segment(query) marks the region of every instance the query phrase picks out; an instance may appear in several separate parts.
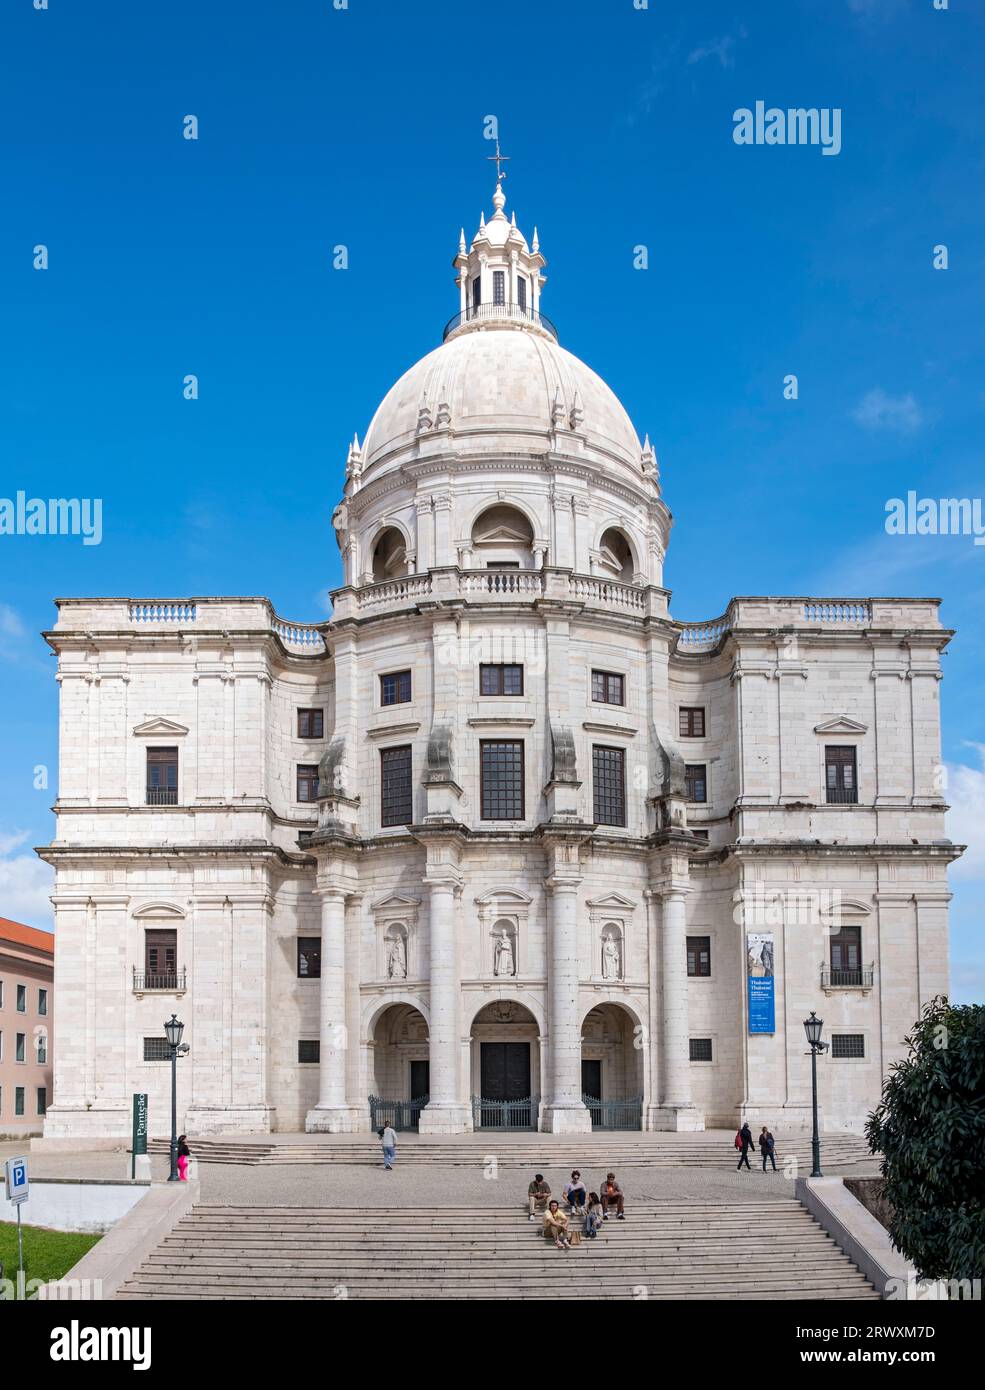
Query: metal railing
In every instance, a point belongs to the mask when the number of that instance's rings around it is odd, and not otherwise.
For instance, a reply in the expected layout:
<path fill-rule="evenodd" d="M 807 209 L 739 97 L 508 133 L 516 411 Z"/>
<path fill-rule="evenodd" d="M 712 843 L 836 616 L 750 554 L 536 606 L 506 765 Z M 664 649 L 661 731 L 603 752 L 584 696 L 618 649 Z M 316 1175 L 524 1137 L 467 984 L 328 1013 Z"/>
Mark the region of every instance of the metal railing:
<path fill-rule="evenodd" d="M 536 1129 L 538 1116 L 539 1098 L 531 1096 L 506 1100 L 497 1100 L 472 1096 L 473 1126 L 478 1129 L 521 1130 Z"/>
<path fill-rule="evenodd" d="M 858 804 L 858 797 L 857 788 L 838 788 L 826 787 L 826 804 Z"/>
<path fill-rule="evenodd" d="M 467 324 L 496 323 L 509 323 L 533 325 L 541 327 L 557 341 L 558 336 L 557 331 L 551 320 L 537 310 L 516 304 L 481 304 L 468 307 L 453 316 L 444 328 L 442 338 L 443 342 L 457 329 Z"/>
<path fill-rule="evenodd" d="M 133 992 L 183 992 L 186 988 L 186 967 L 158 973 L 140 971 L 134 966 L 133 973 Z"/>
<path fill-rule="evenodd" d="M 593 1129 L 609 1130 L 638 1131 L 642 1129 L 642 1096 L 632 1098 L 603 1100 L 584 1094 L 582 1100 L 590 1112 Z"/>
<path fill-rule="evenodd" d="M 388 1125 L 397 1132 L 414 1131 L 418 1130 L 420 1113 L 427 1104 L 429 1099 L 427 1095 L 406 1101 L 381 1098 L 370 1094 L 369 1099 L 371 1126 L 374 1131 Z"/>
<path fill-rule="evenodd" d="M 834 988 L 872 988 L 874 979 L 874 965 L 862 966 L 854 968 L 834 968 L 827 964 L 821 966 L 821 987 L 825 989 Z"/>
<path fill-rule="evenodd" d="M 161 787 L 146 787 L 146 804 L 153 806 L 176 806 L 178 802 L 177 788 Z"/>

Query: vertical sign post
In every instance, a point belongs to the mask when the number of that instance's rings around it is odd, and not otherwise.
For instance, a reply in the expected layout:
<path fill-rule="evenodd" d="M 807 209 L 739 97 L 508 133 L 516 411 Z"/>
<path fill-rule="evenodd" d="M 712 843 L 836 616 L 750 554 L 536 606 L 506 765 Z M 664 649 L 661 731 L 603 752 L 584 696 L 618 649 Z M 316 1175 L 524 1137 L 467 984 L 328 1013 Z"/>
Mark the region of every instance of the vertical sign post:
<path fill-rule="evenodd" d="M 18 1239 L 18 1259 L 17 1298 L 22 1301 L 26 1297 L 23 1252 L 23 1242 L 21 1218 L 21 1206 L 29 1197 L 29 1178 L 26 1158 L 16 1157 L 6 1161 L 5 1169 L 7 1200 L 17 1208 Z"/>
<path fill-rule="evenodd" d="M 135 1179 L 136 1161 L 138 1155 L 146 1155 L 147 1151 L 148 1119 L 148 1098 L 146 1093 L 134 1093 L 133 1100 L 131 1179 Z"/>

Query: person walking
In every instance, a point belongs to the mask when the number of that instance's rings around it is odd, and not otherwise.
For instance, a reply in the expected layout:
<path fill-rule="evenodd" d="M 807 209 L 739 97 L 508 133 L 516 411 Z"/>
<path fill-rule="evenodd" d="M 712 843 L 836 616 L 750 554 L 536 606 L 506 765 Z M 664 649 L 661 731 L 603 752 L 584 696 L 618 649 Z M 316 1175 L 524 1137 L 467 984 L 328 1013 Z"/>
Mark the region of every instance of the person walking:
<path fill-rule="evenodd" d="M 748 1122 L 744 1122 L 741 1128 L 736 1135 L 735 1142 L 736 1148 L 741 1150 L 737 1168 L 737 1172 L 745 1164 L 746 1169 L 751 1171 L 748 1156 L 749 1151 L 754 1145 L 754 1140 Z"/>
<path fill-rule="evenodd" d="M 543 1218 L 543 1233 L 545 1238 L 553 1241 L 557 1249 L 570 1249 L 570 1243 L 568 1235 L 568 1216 L 561 1211 L 557 1199 L 551 1199 Z"/>
<path fill-rule="evenodd" d="M 392 1170 L 395 1161 L 396 1141 L 396 1134 L 391 1125 L 387 1125 L 379 1131 L 383 1156 L 383 1165 L 385 1170 Z"/>
<path fill-rule="evenodd" d="M 190 1158 L 190 1151 L 187 1141 L 187 1136 L 183 1134 L 178 1137 L 177 1162 L 179 1181 L 188 1182 L 188 1170 Z"/>
<path fill-rule="evenodd" d="M 775 1155 L 775 1142 L 774 1137 L 767 1127 L 763 1126 L 758 1142 L 761 1151 L 763 1171 L 766 1171 L 767 1157 L 772 1163 L 773 1171 L 777 1171 Z"/>
<path fill-rule="evenodd" d="M 614 1206 L 617 1211 L 617 1219 L 624 1220 L 624 1195 L 617 1181 L 613 1172 L 609 1172 L 601 1187 L 600 1196 L 600 1202 L 604 1222 L 609 1220 L 608 1214 L 609 1208 Z"/>
<path fill-rule="evenodd" d="M 538 1215 L 543 1216 L 551 1195 L 551 1188 L 542 1175 L 538 1173 L 528 1187 L 528 1209 L 530 1222 L 536 1220 Z"/>

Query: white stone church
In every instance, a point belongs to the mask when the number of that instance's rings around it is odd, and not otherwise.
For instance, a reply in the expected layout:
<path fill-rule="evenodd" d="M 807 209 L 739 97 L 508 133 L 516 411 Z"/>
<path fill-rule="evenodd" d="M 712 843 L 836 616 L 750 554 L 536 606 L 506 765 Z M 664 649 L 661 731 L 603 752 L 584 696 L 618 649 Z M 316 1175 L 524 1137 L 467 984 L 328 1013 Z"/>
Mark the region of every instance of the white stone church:
<path fill-rule="evenodd" d="M 58 657 L 61 750 L 56 839 L 40 853 L 55 869 L 58 1042 L 46 1137 L 101 1140 L 129 1135 L 133 1092 L 149 1093 L 152 1134 L 169 1132 L 170 1068 L 162 1023 L 177 1012 L 192 1050 L 178 1062 L 178 1127 L 192 1135 L 281 1131 L 366 1131 L 387 1118 L 429 1134 L 489 1128 L 690 1130 L 767 1122 L 778 1136 L 810 1125 L 810 1072 L 802 1020 L 816 1010 L 831 1048 L 818 1065 L 823 1127 L 858 1131 L 923 1004 L 948 987 L 947 867 L 960 851 L 945 838 L 939 738 L 940 655 L 949 640 L 934 599 L 738 597 L 712 622 L 675 620 L 662 576 L 671 523 L 653 448 L 639 436 L 612 389 L 564 347 L 541 307 L 546 265 L 535 230 L 528 244 L 497 185 L 492 214 L 454 257 L 459 300 L 441 343 L 399 378 L 348 453 L 344 495 L 332 518 L 345 569 L 328 623 L 287 623 L 262 598 L 62 599 L 48 640 Z"/>

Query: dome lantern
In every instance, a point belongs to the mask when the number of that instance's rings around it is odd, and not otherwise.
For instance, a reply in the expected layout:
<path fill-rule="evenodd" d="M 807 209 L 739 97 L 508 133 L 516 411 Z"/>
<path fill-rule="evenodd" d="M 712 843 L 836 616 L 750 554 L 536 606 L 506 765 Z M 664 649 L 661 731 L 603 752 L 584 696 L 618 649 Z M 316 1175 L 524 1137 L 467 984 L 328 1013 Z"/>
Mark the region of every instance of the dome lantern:
<path fill-rule="evenodd" d="M 546 279 L 542 272 L 546 262 L 540 251 L 536 233 L 532 248 L 517 226 L 515 211 L 508 218 L 505 212 L 506 198 L 499 178 L 492 200 L 495 211 L 488 221 L 481 213 L 479 227 L 467 249 L 463 232 L 453 264 L 458 272 L 456 280 L 460 293 L 460 311 L 445 328 L 444 339 L 471 331 L 492 328 L 515 328 L 547 335 L 556 340 L 557 336 L 552 324 L 540 314 L 540 295 Z"/>

